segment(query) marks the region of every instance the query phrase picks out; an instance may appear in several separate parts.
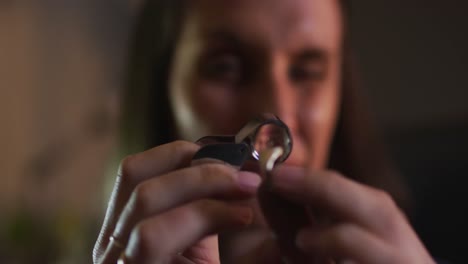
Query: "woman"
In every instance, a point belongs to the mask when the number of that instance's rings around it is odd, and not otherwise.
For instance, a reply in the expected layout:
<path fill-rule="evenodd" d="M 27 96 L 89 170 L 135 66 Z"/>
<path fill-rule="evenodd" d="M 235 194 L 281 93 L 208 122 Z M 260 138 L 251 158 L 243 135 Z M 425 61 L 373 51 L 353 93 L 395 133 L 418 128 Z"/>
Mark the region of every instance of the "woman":
<path fill-rule="evenodd" d="M 354 89 L 351 85 L 344 19 L 345 1 L 299 0 L 224 1 L 201 0 L 197 1 L 147 1 L 139 26 L 130 81 L 131 87 L 125 95 L 128 131 L 124 136 L 128 145 L 139 149 L 159 145 L 147 151 L 127 157 L 122 162 L 103 226 L 94 251 L 94 263 L 115 263 L 118 259 L 123 263 L 219 263 L 221 258 L 224 263 L 282 263 L 277 248 L 278 241 L 271 237 L 255 198 L 261 179 L 255 172 L 239 171 L 223 164 L 207 164 L 190 166 L 190 160 L 199 147 L 191 142 L 205 135 L 220 134 L 233 134 L 252 117 L 265 112 L 275 113 L 290 127 L 294 143 L 293 151 L 285 164 L 274 171 L 272 182 L 274 193 L 331 220 L 324 224 L 310 224 L 297 233 L 295 245 L 305 256 L 304 263 L 333 260 L 366 263 L 433 263 L 432 259 L 389 194 L 400 198 L 399 185 L 374 147 L 376 143 L 365 125 L 365 118 L 359 111 Z M 216 234 L 224 234 L 221 240 Z"/>

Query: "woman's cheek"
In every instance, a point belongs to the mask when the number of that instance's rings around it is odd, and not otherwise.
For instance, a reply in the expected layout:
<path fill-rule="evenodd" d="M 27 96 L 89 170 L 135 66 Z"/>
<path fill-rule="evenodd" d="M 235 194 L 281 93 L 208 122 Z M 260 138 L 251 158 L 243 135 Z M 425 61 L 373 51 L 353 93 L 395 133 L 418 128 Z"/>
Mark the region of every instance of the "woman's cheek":
<path fill-rule="evenodd" d="M 191 97 L 192 99 L 193 111 L 212 133 L 219 134 L 234 134 L 243 124 L 237 110 L 238 106 L 238 97 L 232 89 L 234 88 L 211 82 L 200 82 L 193 88 Z"/>
<path fill-rule="evenodd" d="M 308 162 L 308 166 L 314 169 L 324 169 L 328 161 L 331 141 L 334 134 L 336 119 L 336 103 L 332 100 L 323 100 L 323 97 L 321 101 L 316 101 L 313 103 L 309 103 L 307 110 L 299 112 L 299 130 L 300 136 L 307 149 Z"/>

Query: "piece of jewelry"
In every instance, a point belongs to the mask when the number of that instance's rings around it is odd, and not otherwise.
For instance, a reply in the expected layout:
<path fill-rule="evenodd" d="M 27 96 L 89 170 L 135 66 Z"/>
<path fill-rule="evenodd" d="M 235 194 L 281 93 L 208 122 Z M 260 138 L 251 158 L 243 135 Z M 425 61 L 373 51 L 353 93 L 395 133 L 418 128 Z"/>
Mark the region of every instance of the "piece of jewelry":
<path fill-rule="evenodd" d="M 121 242 L 113 235 L 111 235 L 109 239 L 110 243 L 111 243 L 116 246 L 116 247 L 121 249 L 125 249 L 125 245 Z"/>
<path fill-rule="evenodd" d="M 122 253 L 117 261 L 117 264 L 129 264 L 130 262 L 125 254 L 125 252 L 122 252 Z"/>
<path fill-rule="evenodd" d="M 237 167 L 241 167 L 247 159 L 252 159 L 258 161 L 260 157 L 260 153 L 268 149 L 281 146 L 282 150 L 281 156 L 275 158 L 275 163 L 281 163 L 287 159 L 292 149 L 292 137 L 288 127 L 276 116 L 272 114 L 266 113 L 255 118 L 250 121 L 235 135 L 206 136 L 199 139 L 197 143 L 203 146 L 194 156 L 193 160 L 204 158 L 213 158 L 230 164 Z"/>

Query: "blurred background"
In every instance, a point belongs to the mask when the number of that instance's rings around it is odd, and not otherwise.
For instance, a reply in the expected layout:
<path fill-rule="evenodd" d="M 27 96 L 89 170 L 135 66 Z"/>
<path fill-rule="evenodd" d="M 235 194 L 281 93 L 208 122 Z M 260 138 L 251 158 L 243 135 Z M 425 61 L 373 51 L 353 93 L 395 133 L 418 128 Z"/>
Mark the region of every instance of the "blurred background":
<path fill-rule="evenodd" d="M 114 172 L 107 169 L 115 151 L 119 90 L 125 75 L 125 63 L 131 28 L 142 1 L 118 0 L 109 1 L 79 0 L 0 0 L 0 7 L 0 136 L 0 166 L 2 170 L 0 188 L 0 263 L 90 263 L 92 247 L 102 220 L 109 187 L 104 178 Z M 460 0 L 397 0 L 393 1 L 353 0 L 351 16 L 351 35 L 366 93 L 374 116 L 390 148 L 391 153 L 412 191 L 415 206 L 411 221 L 433 255 L 457 263 L 463 263 L 468 247 L 464 238 L 468 237 L 468 207 L 465 195 L 468 183 L 468 76 L 465 72 L 468 68 L 468 3 Z"/>

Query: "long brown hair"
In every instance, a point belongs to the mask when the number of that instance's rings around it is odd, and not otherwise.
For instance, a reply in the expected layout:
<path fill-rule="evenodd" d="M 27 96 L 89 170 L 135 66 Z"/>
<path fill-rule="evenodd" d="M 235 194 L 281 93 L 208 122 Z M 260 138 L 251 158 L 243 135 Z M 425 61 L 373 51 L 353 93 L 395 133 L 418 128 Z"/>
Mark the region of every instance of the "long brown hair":
<path fill-rule="evenodd" d="M 121 144 L 122 150 L 125 154 L 141 151 L 174 140 L 176 135 L 174 127 L 173 116 L 169 103 L 168 92 L 168 78 L 175 47 L 185 12 L 184 0 L 161 1 L 146 1 L 135 27 L 134 36 L 129 59 L 129 74 L 122 102 Z M 342 173 L 347 176 L 356 180 L 385 190 L 391 194 L 400 205 L 406 205 L 406 190 L 385 153 L 383 145 L 379 139 L 370 118 L 357 84 L 356 68 L 353 64 L 351 49 L 349 43 L 349 33 L 347 20 L 350 8 L 348 0 L 340 0 L 344 21 L 344 31 L 342 71 L 342 97 L 339 114 L 338 122 L 333 141 L 329 161 L 329 167 Z"/>

